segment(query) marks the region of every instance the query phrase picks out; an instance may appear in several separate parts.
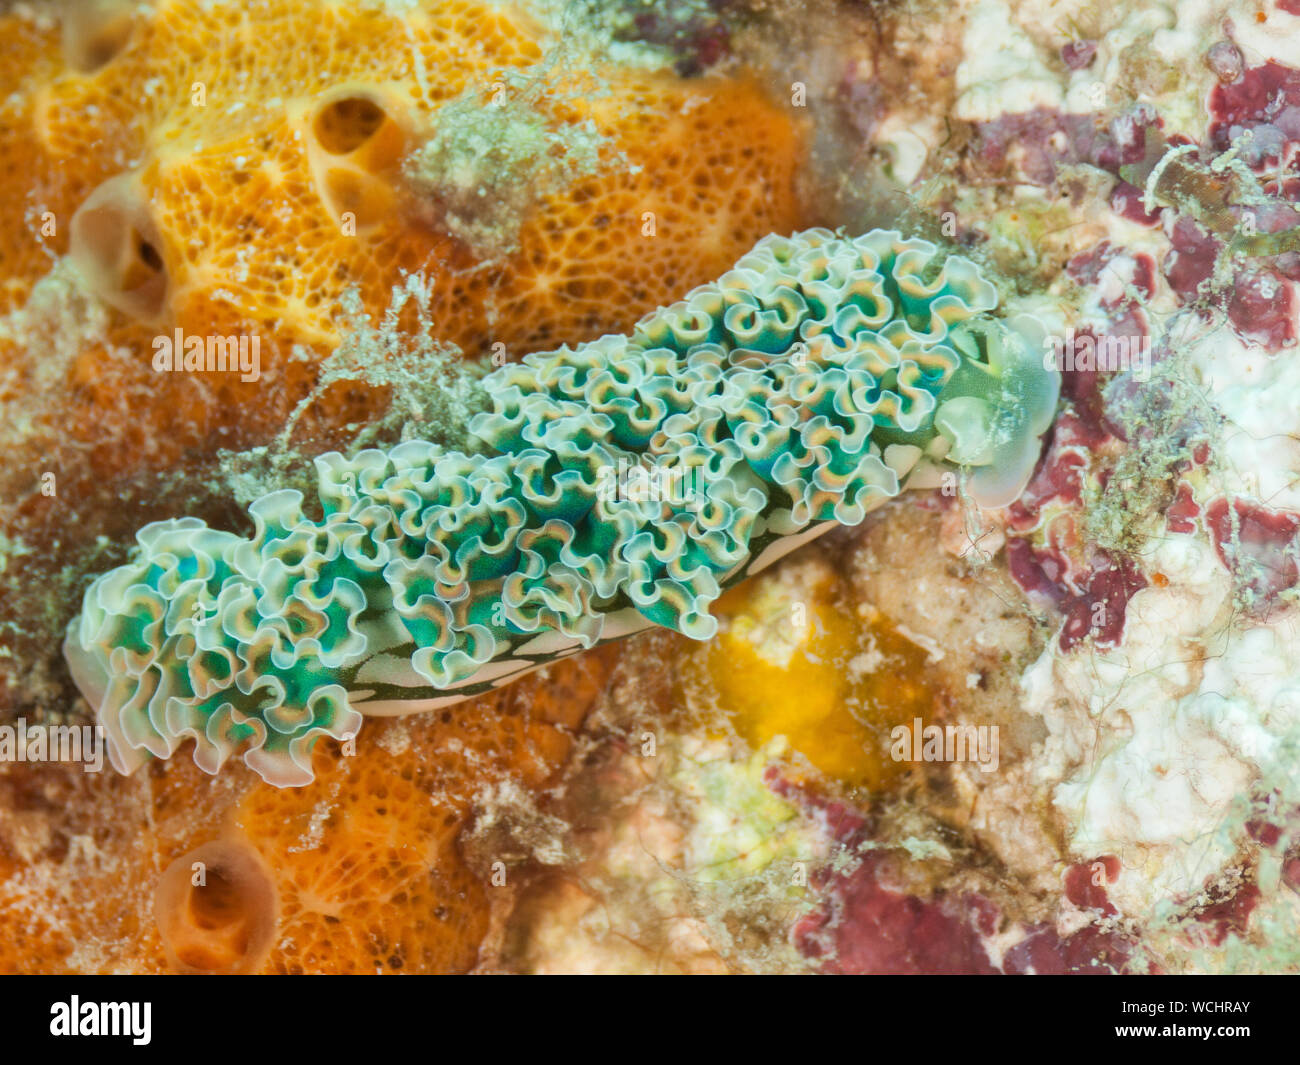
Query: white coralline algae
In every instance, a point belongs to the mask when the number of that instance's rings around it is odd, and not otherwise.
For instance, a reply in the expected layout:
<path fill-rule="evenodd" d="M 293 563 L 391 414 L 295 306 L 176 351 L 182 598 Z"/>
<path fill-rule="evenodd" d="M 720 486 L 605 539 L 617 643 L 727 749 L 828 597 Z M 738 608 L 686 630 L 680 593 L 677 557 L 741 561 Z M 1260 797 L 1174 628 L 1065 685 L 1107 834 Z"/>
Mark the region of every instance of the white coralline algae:
<path fill-rule="evenodd" d="M 1069 831 L 1068 848 L 1081 861 L 1112 853 L 1122 857 L 1121 877 L 1107 889 L 1112 902 L 1127 913 L 1149 913 L 1160 900 L 1193 898 L 1231 863 L 1244 842 L 1249 801 L 1286 783 L 1300 750 L 1300 609 L 1284 595 L 1264 613 L 1243 610 L 1241 589 L 1223 563 L 1206 528 L 1193 533 L 1168 533 L 1154 540 L 1142 560 L 1145 572 L 1161 574 L 1165 581 L 1141 590 L 1128 602 L 1123 641 L 1118 647 L 1062 654 L 1052 645 L 1024 676 L 1025 708 L 1043 719 L 1050 732 L 1034 764 L 1036 781 L 1049 789 Z M 1290 354 L 1276 355 L 1245 343 L 1224 326 L 1183 348 L 1182 369 L 1220 415 L 1213 469 L 1197 492 L 1199 502 L 1222 496 L 1300 510 L 1300 409 L 1300 364 Z M 1292 786 L 1282 800 L 1300 801 L 1300 788 Z"/>

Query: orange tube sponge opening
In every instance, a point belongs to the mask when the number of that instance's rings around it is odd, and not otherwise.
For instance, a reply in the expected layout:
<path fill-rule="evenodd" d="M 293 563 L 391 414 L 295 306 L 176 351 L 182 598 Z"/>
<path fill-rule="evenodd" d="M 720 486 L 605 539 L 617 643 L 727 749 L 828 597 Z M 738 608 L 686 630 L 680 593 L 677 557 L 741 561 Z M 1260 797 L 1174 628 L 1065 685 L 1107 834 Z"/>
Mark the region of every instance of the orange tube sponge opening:
<path fill-rule="evenodd" d="M 133 172 L 114 177 L 102 183 L 77 211 L 71 221 L 70 256 L 91 290 L 108 304 L 143 323 L 156 323 L 164 316 L 168 291 L 168 276 L 163 255 L 163 240 L 149 208 L 148 197 Z"/>
<path fill-rule="evenodd" d="M 155 893 L 155 915 L 166 955 L 174 971 L 189 974 L 245 974 L 259 971 L 269 954 L 278 925 L 279 905 L 274 879 L 257 849 L 245 840 L 230 838 L 209 842 L 175 859 L 163 873 Z"/>

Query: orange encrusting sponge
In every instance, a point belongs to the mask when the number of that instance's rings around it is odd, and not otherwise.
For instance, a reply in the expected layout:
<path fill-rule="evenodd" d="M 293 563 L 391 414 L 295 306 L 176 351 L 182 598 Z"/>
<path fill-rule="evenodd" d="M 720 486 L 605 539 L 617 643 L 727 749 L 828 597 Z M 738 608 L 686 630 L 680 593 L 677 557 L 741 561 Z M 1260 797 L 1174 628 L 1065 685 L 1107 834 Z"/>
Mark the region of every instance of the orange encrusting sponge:
<path fill-rule="evenodd" d="M 0 973 L 100 972 L 262 972 L 289 973 L 459 972 L 473 967 L 488 924 L 490 885 L 464 862 L 456 842 L 487 785 L 509 777 L 529 791 L 548 785 L 568 754 L 573 733 L 603 686 L 613 656 L 607 649 L 561 663 L 492 695 L 442 712 L 365 725 L 350 757 L 336 744 L 317 745 L 314 784 L 302 789 L 271 788 L 241 765 L 230 765 L 214 779 L 183 757 L 157 763 L 127 779 L 111 771 L 86 775 L 79 767 L 9 764 L 0 781 Z"/>
<path fill-rule="evenodd" d="M 71 58 L 57 26 L 12 13 L 0 19 L 0 158 L 0 314 L 21 306 L 56 256 L 70 251 L 89 287 L 112 310 L 103 336 L 86 340 L 67 373 L 73 399 L 57 422 L 60 432 L 94 443 L 127 396 L 147 449 L 100 448 L 85 457 L 89 471 L 108 476 L 142 460 L 161 465 L 190 449 L 264 442 L 315 381 L 316 365 L 340 340 L 339 298 L 357 285 L 366 311 L 378 318 L 406 272 L 423 272 L 432 290 L 433 335 L 477 356 L 501 344 L 508 356 L 628 328 L 638 316 L 720 273 L 761 236 L 806 224 L 794 188 L 803 143 L 797 123 L 749 80 L 694 78 L 609 66 L 585 74 L 586 58 L 539 62 L 551 41 L 544 27 L 505 4 L 449 0 L 409 10 L 381 3 L 271 0 L 208 3 L 162 0 Z M 538 202 L 502 249 L 471 248 L 442 224 L 435 192 L 410 182 L 401 164 L 449 120 L 445 106 L 468 92 L 489 122 L 494 107 L 527 107 L 556 131 L 581 130 L 601 143 L 597 165 Z M 180 328 L 185 336 L 260 336 L 261 376 L 250 382 L 233 373 L 157 373 L 151 366 L 153 340 Z M 382 411 L 382 398 L 362 390 L 327 397 L 312 415 L 335 427 Z M 0 366 L 20 360 L 21 343 L 0 333 Z M 530 180 L 526 168 L 517 175 L 480 174 L 486 184 Z M 308 359 L 289 358 L 298 344 L 312 346 Z"/>

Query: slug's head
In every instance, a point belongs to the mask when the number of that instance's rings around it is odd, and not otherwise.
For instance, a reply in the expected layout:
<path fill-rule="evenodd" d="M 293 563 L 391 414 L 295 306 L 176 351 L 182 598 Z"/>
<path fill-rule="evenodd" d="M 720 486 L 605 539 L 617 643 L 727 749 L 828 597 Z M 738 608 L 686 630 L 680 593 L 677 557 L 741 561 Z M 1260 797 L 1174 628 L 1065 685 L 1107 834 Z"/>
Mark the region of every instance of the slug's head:
<path fill-rule="evenodd" d="M 964 322 L 952 330 L 948 340 L 962 356 L 962 363 L 939 395 L 934 426 L 946 446 L 945 461 L 973 470 L 966 486 L 973 500 L 989 509 L 1008 505 L 1020 495 L 1031 476 L 1039 455 L 1042 435 L 1051 426 L 1059 394 L 1060 374 L 1054 367 L 1046 366 L 1042 357 L 1046 332 L 1042 323 L 1028 314 L 1002 320 L 984 317 Z"/>

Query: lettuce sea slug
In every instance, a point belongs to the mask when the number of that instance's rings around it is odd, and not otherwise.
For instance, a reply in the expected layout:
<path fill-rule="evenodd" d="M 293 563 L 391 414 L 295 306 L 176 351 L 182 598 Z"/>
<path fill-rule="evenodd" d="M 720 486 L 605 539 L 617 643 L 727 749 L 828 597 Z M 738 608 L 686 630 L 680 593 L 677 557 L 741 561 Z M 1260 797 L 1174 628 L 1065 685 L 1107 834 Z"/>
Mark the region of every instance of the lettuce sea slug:
<path fill-rule="evenodd" d="M 852 239 L 819 229 L 764 239 L 724 276 L 642 319 L 630 334 L 531 355 L 484 378 L 488 407 L 469 424 L 483 452 L 465 455 L 425 441 L 316 459 L 322 518 L 307 517 L 299 492 L 274 491 L 251 504 L 252 540 L 185 518 L 143 527 L 132 560 L 93 581 L 63 646 L 73 676 L 106 730 L 112 764 L 124 773 L 193 739 L 195 762 L 213 774 L 235 752 L 272 785 L 301 785 L 311 781 L 310 751 L 319 736 L 354 736 L 364 715 L 396 715 L 443 707 L 509 681 L 550 661 L 657 624 L 703 640 L 717 629 L 709 605 L 727 588 L 837 524 L 852 525 L 907 486 L 936 486 L 944 472 L 964 472 L 969 495 L 986 507 L 1014 500 L 1032 471 L 1059 392 L 1057 373 L 1044 367 L 1042 326 L 1032 318 L 997 319 L 995 289 L 966 258 L 939 256 L 933 244 L 880 229 Z"/>

